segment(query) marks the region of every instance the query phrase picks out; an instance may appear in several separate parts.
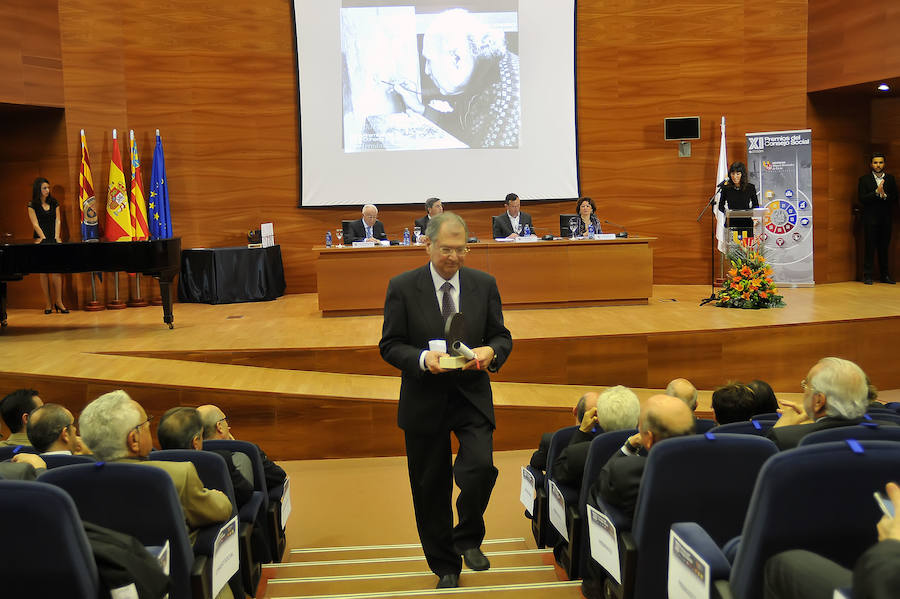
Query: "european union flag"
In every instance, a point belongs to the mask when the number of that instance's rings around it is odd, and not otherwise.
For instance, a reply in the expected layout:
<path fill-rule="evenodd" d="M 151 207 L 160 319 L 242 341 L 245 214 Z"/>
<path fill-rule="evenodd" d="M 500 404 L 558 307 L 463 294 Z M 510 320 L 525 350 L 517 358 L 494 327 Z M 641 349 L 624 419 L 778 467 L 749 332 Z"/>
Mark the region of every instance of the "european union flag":
<path fill-rule="evenodd" d="M 154 152 L 149 192 L 148 209 L 149 230 L 151 239 L 163 239 L 173 237 L 165 164 L 161 138 L 157 129 L 156 136 L 156 144 Z"/>

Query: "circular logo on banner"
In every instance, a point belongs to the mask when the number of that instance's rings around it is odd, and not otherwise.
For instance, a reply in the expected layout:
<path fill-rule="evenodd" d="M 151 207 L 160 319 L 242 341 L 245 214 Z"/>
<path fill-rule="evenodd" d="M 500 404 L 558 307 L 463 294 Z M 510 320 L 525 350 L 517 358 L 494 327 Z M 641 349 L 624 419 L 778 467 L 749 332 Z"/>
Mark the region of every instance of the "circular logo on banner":
<path fill-rule="evenodd" d="M 766 217 L 764 226 L 767 231 L 776 235 L 783 235 L 790 232 L 796 226 L 797 220 L 797 213 L 795 208 L 788 202 L 784 200 L 773 200 L 766 205 L 768 212 Z"/>
<path fill-rule="evenodd" d="M 787 189 L 784 193 L 785 198 L 789 199 L 793 198 L 794 193 L 793 192 L 791 189 Z"/>

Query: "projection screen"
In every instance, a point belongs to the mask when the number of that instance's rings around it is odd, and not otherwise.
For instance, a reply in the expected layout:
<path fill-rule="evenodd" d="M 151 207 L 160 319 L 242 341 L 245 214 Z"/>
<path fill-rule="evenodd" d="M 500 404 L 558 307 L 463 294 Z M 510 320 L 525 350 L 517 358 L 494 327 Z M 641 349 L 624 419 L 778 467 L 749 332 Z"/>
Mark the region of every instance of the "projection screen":
<path fill-rule="evenodd" d="M 579 196 L 575 103 L 574 0 L 415 0 L 294 0 L 300 114 L 301 206 L 417 204 L 434 195 L 448 202 L 498 201 L 512 190 L 523 199 L 571 199 Z"/>

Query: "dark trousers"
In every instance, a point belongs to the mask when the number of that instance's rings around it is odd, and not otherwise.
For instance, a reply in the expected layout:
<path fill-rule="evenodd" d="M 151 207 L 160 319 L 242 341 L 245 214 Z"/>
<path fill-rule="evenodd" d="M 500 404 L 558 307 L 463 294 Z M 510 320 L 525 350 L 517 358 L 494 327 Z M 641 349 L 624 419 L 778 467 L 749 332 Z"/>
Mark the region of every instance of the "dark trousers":
<path fill-rule="evenodd" d="M 852 572 L 832 561 L 817 554 L 803 550 L 790 550 L 776 555 L 768 560 L 765 567 L 764 584 L 764 599 L 832 599 L 834 589 L 848 587 L 852 585 Z"/>
<path fill-rule="evenodd" d="M 408 468 L 418 533 L 430 569 L 439 576 L 460 573 L 461 559 L 458 551 L 480 546 L 485 534 L 484 514 L 498 473 L 492 462 L 492 426 L 485 416 L 463 397 L 451 398 L 445 418 L 446 430 L 433 434 L 405 433 Z M 457 501 L 458 523 L 453 527 L 452 490 L 454 478 L 460 491 Z M 452 463 L 450 432 L 455 434 L 459 442 L 459 449 L 455 463 Z"/>
<path fill-rule="evenodd" d="M 882 278 L 890 276 L 888 256 L 892 230 L 892 215 L 890 211 L 881 210 L 870 214 L 866 214 L 864 218 L 865 242 L 864 265 L 864 278 L 871 279 L 874 273 L 874 259 L 877 250 L 879 271 Z"/>

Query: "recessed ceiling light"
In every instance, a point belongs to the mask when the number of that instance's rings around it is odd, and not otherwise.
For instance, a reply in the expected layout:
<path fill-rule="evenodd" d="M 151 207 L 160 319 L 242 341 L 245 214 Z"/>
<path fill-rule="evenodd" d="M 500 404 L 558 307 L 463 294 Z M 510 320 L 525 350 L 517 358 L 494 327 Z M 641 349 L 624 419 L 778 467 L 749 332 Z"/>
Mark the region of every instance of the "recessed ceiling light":
<path fill-rule="evenodd" d="M 885 83 L 881 83 L 883 84 L 878 85 L 877 89 L 880 91 L 890 91 L 890 89 L 891 89 L 889 85 Z"/>

